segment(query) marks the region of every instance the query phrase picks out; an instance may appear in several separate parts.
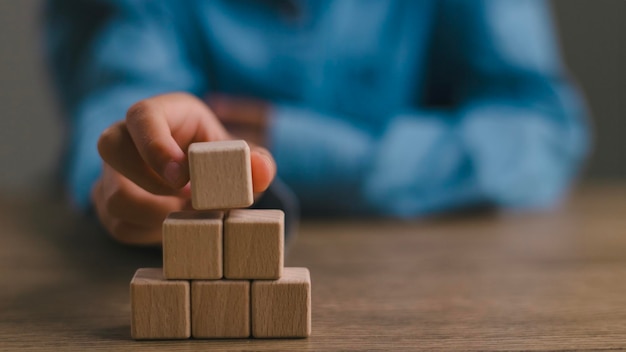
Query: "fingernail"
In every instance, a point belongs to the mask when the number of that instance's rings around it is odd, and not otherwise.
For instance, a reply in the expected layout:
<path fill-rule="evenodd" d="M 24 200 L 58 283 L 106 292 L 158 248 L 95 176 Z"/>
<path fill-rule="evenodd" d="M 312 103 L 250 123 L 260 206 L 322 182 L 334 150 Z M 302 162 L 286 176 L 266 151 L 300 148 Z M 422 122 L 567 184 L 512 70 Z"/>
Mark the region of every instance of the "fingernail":
<path fill-rule="evenodd" d="M 267 149 L 260 147 L 256 147 L 258 148 L 254 148 L 254 152 L 258 153 L 260 155 L 265 157 L 269 157 L 270 155 L 269 151 Z"/>
<path fill-rule="evenodd" d="M 273 159 L 269 153 L 267 152 L 265 152 L 257 151 L 258 155 L 260 155 L 263 160 L 263 161 L 267 167 L 271 170 L 274 168 L 274 163 Z"/>
<path fill-rule="evenodd" d="M 274 164 L 273 159 L 270 155 L 265 153 L 261 153 L 261 156 L 264 158 L 266 165 L 271 166 Z"/>
<path fill-rule="evenodd" d="M 178 162 L 170 161 L 166 166 L 164 170 L 164 176 L 166 180 L 167 181 L 172 185 L 176 186 L 181 177 L 181 166 Z"/>

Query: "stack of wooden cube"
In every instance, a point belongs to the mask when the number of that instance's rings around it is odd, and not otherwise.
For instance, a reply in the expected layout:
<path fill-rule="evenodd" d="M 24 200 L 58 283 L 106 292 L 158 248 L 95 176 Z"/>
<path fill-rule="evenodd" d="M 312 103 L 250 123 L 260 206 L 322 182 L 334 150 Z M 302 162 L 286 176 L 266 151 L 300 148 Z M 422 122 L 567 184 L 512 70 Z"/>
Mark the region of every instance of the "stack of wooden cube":
<path fill-rule="evenodd" d="M 131 282 L 131 334 L 134 339 L 240 338 L 296 338 L 309 336 L 311 329 L 311 284 L 309 271 L 305 268 L 284 268 L 284 213 L 280 210 L 241 209 L 253 203 L 250 151 L 245 141 L 193 143 L 188 152 L 192 193 L 192 205 L 197 211 L 171 213 L 163 223 L 163 268 L 146 268 L 137 270 Z"/>

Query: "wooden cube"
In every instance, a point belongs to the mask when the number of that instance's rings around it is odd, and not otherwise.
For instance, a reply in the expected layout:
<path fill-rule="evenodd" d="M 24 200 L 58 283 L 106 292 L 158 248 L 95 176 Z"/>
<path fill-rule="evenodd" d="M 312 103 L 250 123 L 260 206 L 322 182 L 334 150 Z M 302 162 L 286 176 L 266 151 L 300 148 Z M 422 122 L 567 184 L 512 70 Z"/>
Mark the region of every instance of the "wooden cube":
<path fill-rule="evenodd" d="M 188 281 L 172 280 L 165 280 L 161 268 L 145 268 L 137 270 L 130 284 L 131 308 L 131 336 L 135 339 L 186 339 L 190 337 L 190 285 Z"/>
<path fill-rule="evenodd" d="M 228 279 L 279 279 L 282 273 L 284 258 L 284 213 L 280 210 L 240 209 L 230 211 L 224 222 L 224 276 Z"/>
<path fill-rule="evenodd" d="M 250 282 L 243 280 L 214 280 L 210 281 L 193 281 L 191 286 L 192 304 L 192 337 L 197 338 L 246 338 L 250 336 Z"/>
<path fill-rule="evenodd" d="M 163 224 L 163 267 L 165 279 L 218 279 L 223 277 L 223 212 L 211 212 L 185 211 L 172 213 L 167 217 Z"/>
<path fill-rule="evenodd" d="M 227 141 L 196 143 L 191 144 L 188 151 L 193 208 L 199 210 L 222 209 L 241 208 L 250 206 L 253 202 L 253 195 L 250 154 L 250 149 L 245 141 L 238 140 L 236 141 Z"/>
<path fill-rule="evenodd" d="M 252 335 L 257 338 L 287 338 L 308 337 L 311 332 L 311 283 L 309 270 L 305 268 L 285 268 L 282 277 L 277 280 L 259 280 L 253 281 L 251 290 L 252 322 Z"/>

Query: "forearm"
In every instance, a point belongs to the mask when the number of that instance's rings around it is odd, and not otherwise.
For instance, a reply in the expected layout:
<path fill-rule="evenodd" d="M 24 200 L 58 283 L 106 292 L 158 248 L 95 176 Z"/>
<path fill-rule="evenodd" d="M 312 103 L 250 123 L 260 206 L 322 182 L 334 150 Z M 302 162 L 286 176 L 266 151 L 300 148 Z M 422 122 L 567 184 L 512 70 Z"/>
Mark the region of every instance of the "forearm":
<path fill-rule="evenodd" d="M 584 111 L 576 104 L 576 97 L 566 88 L 559 104 L 554 100 L 543 105 L 526 101 L 522 96 L 517 99 L 485 98 L 470 100 L 454 111 L 413 110 L 397 114 L 391 118 L 384 132 L 374 135 L 346 122 L 339 116 L 326 116 L 300 107 L 279 108 L 272 131 L 272 149 L 277 159 L 279 175 L 300 194 L 305 209 L 326 213 L 373 213 L 404 217 L 410 217 L 452 208 L 486 203 L 517 207 L 545 206 L 557 201 L 575 174 L 587 149 L 586 131 L 583 123 Z"/>
<path fill-rule="evenodd" d="M 356 213 L 365 212 L 369 208 L 364 201 L 362 192 L 363 176 L 370 167 L 370 156 L 375 147 L 373 138 L 366 132 L 354 127 L 339 116 L 334 116 L 291 105 L 278 105 L 273 110 L 272 122 L 269 131 L 269 146 L 277 162 L 278 174 L 298 195 L 305 210 L 321 213 L 328 213 L 334 211 Z"/>
<path fill-rule="evenodd" d="M 482 190 L 497 204 L 513 206 L 548 206 L 560 197 L 579 170 L 589 148 L 589 139 L 587 125 L 587 113 L 582 100 L 574 89 L 564 81 L 557 81 L 528 89 L 528 93 L 506 98 L 501 96 L 489 99 L 482 97 L 474 100 L 463 109 L 464 120 L 460 126 L 464 140 L 469 152 L 476 160 L 476 173 Z"/>

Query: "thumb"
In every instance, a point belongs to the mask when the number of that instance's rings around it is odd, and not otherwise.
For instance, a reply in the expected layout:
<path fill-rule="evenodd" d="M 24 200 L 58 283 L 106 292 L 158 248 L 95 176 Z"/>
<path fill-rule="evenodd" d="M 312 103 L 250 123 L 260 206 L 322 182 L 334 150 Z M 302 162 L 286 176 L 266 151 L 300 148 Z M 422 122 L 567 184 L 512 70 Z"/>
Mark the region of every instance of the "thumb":
<path fill-rule="evenodd" d="M 255 193 L 264 192 L 269 186 L 275 177 L 277 170 L 276 164 L 274 159 L 267 149 L 254 145 L 250 145 L 251 151 L 251 164 L 252 174 L 253 190 Z"/>

